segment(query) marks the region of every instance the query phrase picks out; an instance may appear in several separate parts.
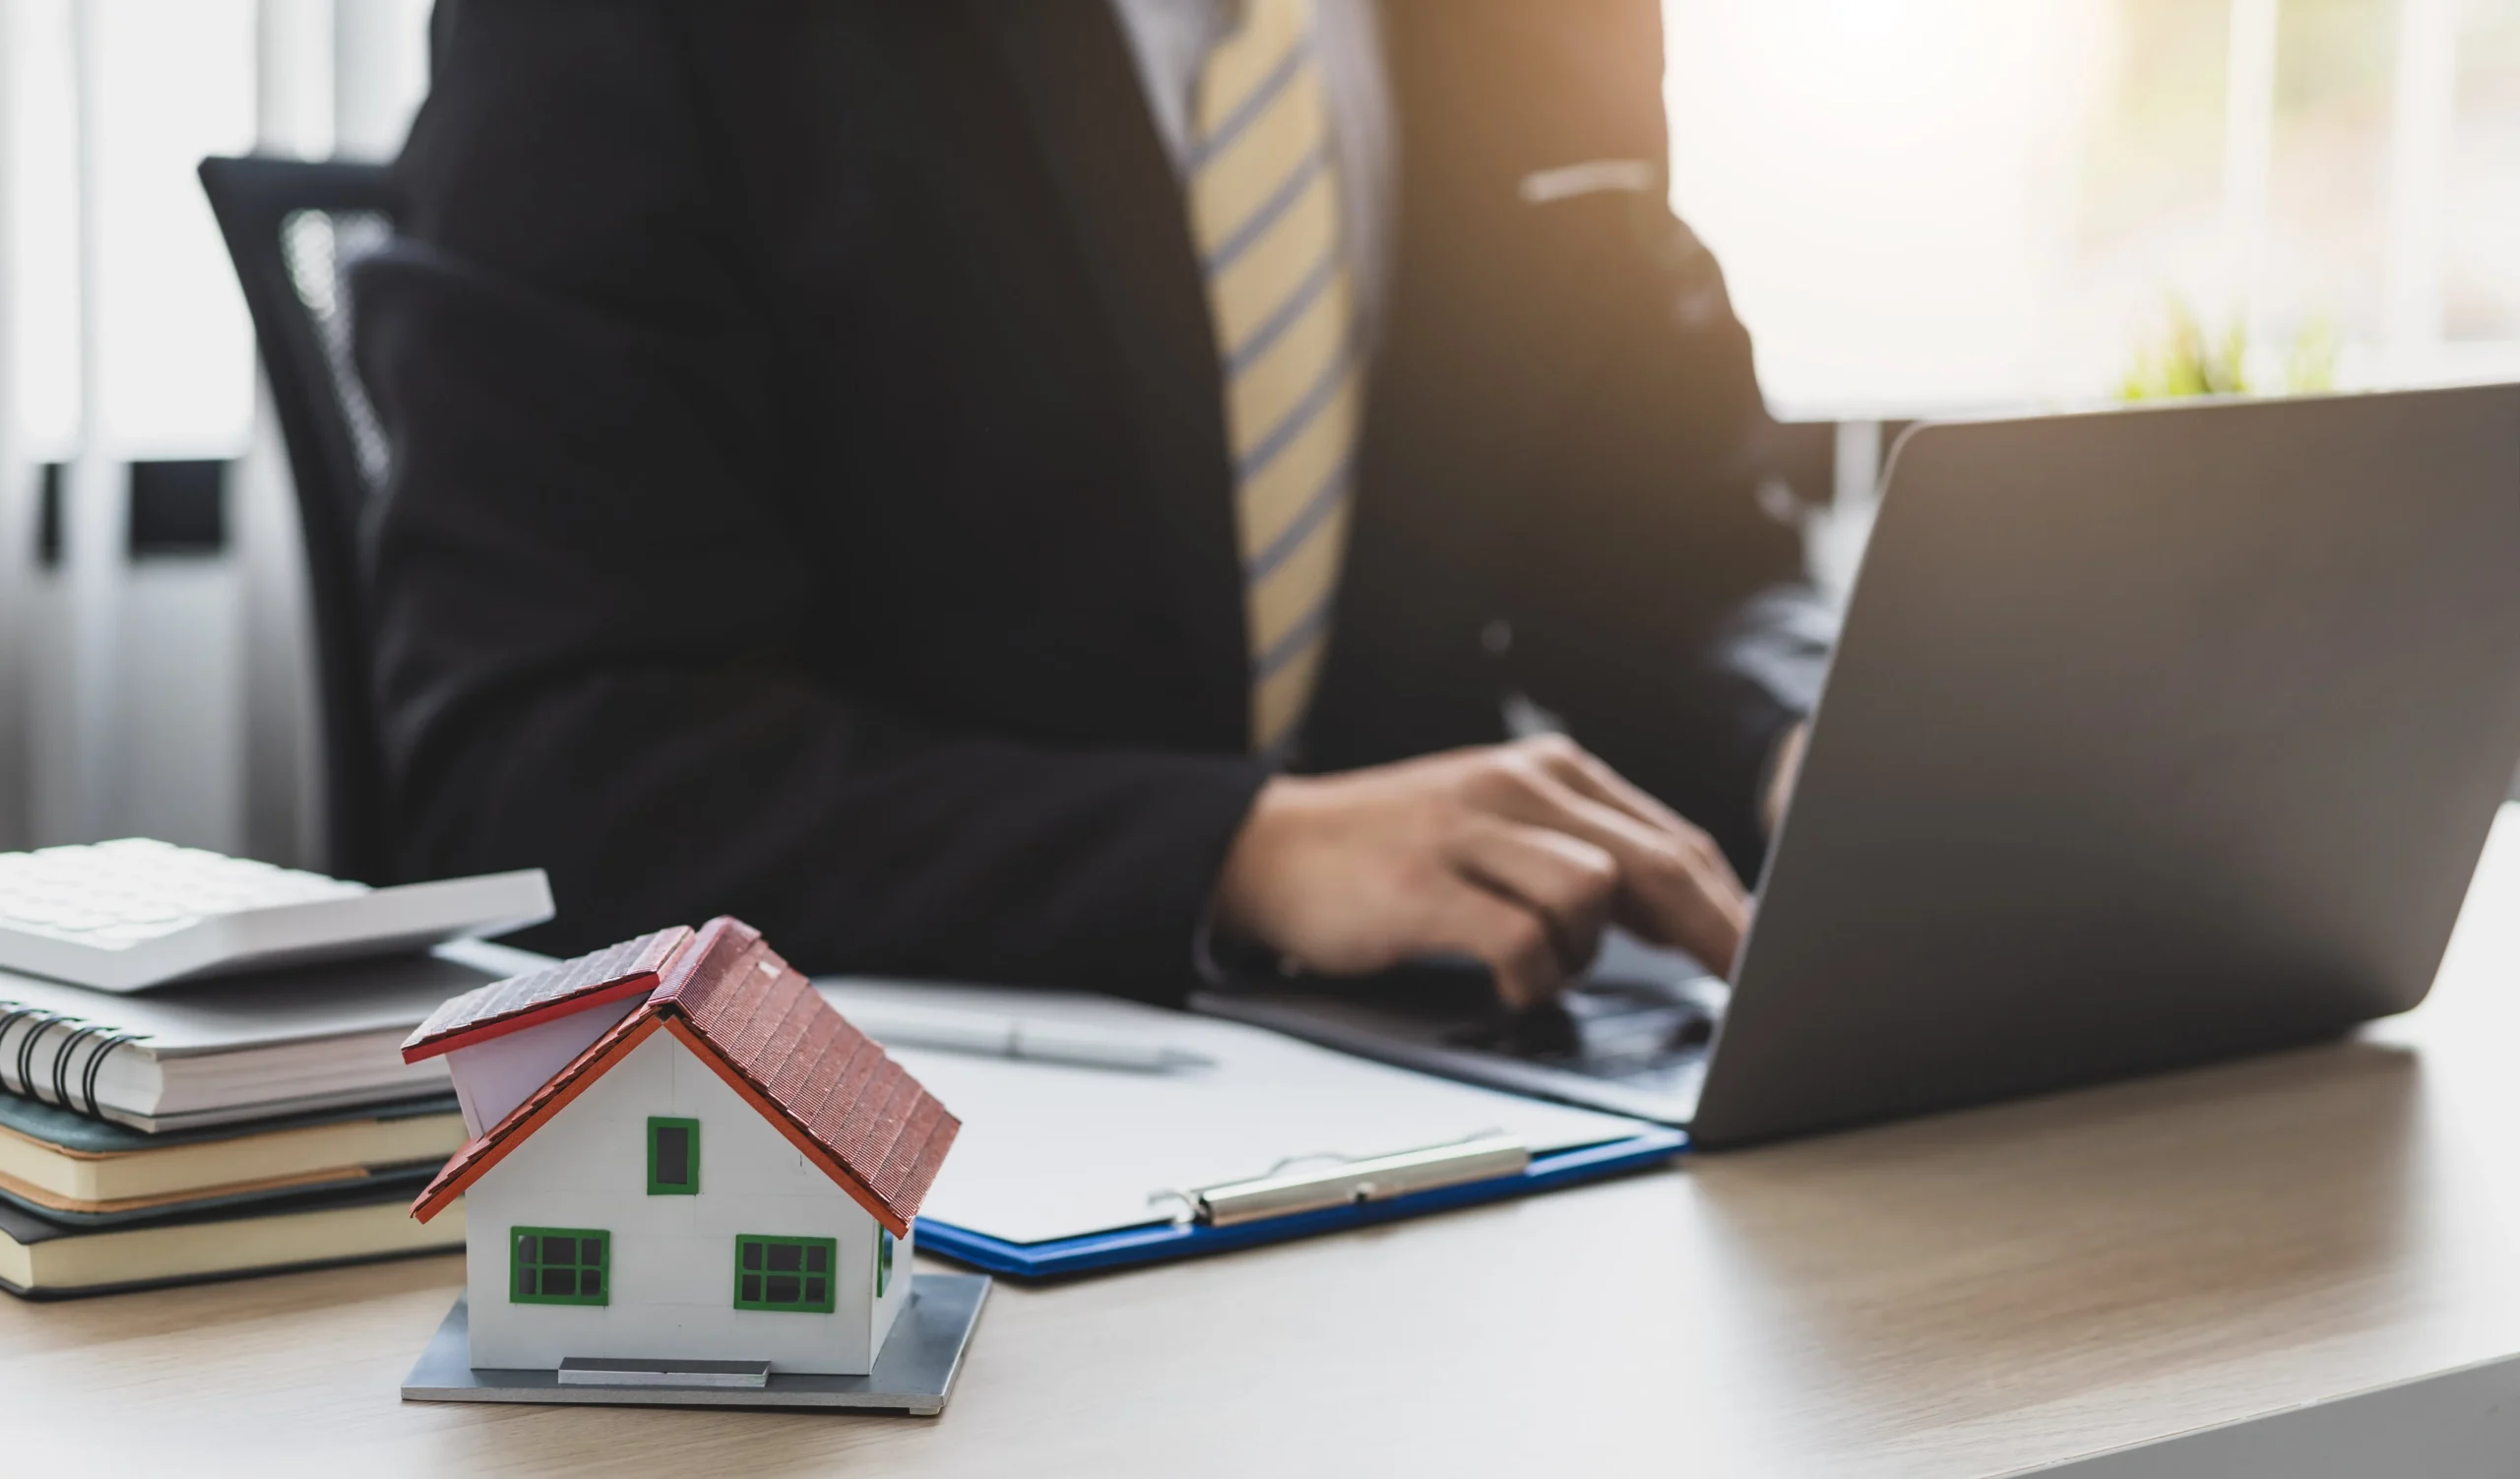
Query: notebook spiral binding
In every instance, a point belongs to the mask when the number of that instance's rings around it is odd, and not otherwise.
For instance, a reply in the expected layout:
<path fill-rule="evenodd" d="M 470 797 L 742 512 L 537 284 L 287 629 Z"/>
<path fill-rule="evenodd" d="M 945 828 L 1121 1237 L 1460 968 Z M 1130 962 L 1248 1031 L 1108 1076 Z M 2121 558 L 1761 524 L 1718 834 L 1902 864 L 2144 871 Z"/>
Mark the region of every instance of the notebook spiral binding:
<path fill-rule="evenodd" d="M 138 1035 L 105 1026 L 76 1015 L 28 1006 L 0 998 L 0 1089 L 80 1113 L 72 1100 L 71 1074 L 77 1062 L 78 1092 L 90 1117 L 101 1114 L 95 1086 L 104 1061 L 117 1048 L 137 1040 Z M 38 1068 L 38 1048 L 51 1052 L 50 1063 Z M 39 1074 L 50 1078 L 51 1090 L 48 1101 L 39 1084 Z M 10 1050 L 10 1034 L 18 1031 L 14 1054 Z M 78 1062 L 82 1049 L 86 1051 L 84 1063 Z"/>

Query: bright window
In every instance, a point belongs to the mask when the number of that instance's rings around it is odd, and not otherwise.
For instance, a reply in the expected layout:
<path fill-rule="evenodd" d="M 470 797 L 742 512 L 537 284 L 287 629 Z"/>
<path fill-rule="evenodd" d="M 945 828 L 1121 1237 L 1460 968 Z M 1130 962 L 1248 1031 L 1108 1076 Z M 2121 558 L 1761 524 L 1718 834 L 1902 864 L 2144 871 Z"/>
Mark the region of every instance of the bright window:
<path fill-rule="evenodd" d="M 608 1303 L 608 1233 L 600 1230 L 517 1227 L 511 1231 L 512 1268 L 511 1298 L 513 1302 L 600 1306 Z"/>
<path fill-rule="evenodd" d="M 733 1307 L 740 1310 L 829 1314 L 835 1310 L 834 1273 L 838 1243 L 830 1238 L 738 1235 Z"/>
<path fill-rule="evenodd" d="M 0 27 L 11 28 L 13 76 L 0 77 L 0 107 L 11 109 L 10 156 L 0 166 L 17 208 L 13 240 L 0 241 L 0 271 L 15 274 L 17 320 L 0 323 L 0 350 L 18 363 L 23 445 L 43 461 L 68 459 L 90 438 L 116 457 L 230 458 L 246 449 L 255 406 L 251 330 L 231 267 L 194 171 L 203 155 L 269 151 L 390 157 L 425 88 L 428 0 L 280 5 L 270 0 L 12 0 L 0 6 Z M 291 112 L 323 115 L 291 131 L 281 120 Z M 83 406 L 83 384 L 98 402 Z"/>
<path fill-rule="evenodd" d="M 1723 260 L 1771 398 L 1786 415 L 1817 418 L 2081 402 L 2112 393 L 2182 306 L 2215 337 L 2241 335 L 2252 388 L 2283 389 L 2308 363 L 2341 387 L 2417 384 L 2520 372 L 2520 0 L 1666 0 L 1672 203 Z"/>

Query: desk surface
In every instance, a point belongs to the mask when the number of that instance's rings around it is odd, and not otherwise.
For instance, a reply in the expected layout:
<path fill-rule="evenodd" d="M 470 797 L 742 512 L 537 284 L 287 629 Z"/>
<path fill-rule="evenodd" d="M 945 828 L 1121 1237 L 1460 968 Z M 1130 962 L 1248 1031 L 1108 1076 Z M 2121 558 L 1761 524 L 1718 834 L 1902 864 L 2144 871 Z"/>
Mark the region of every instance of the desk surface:
<path fill-rule="evenodd" d="M 2520 1162 L 2508 1131 L 2519 1123 L 2520 814 L 2506 815 L 2431 1003 L 2358 1040 L 2198 1071 L 1726 1156 L 1590 1189 L 1290 1246 L 1035 1290 L 1000 1283 L 953 1404 L 941 1420 L 403 1404 L 397 1383 L 461 1286 L 457 1256 L 46 1306 L 0 1300 L 0 1447 L 17 1471 L 32 1449 L 83 1460 L 73 1471 L 196 1472 L 207 1463 L 365 1474 L 535 1472 L 596 1464 L 614 1474 L 1171 1473 L 1677 1471 L 1700 1475 L 1993 1475 L 2520 1352 Z"/>

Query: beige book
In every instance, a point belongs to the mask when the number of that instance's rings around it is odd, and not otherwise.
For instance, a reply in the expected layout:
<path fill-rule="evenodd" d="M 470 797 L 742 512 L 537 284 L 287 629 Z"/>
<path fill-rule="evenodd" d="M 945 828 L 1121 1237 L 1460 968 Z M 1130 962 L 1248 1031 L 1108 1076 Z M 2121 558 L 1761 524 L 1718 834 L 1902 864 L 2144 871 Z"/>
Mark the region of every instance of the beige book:
<path fill-rule="evenodd" d="M 186 1136 L 169 1142 L 12 1100 L 0 1100 L 0 1193 L 47 1211 L 86 1214 L 132 1212 L 209 1199 L 357 1183 L 383 1172 L 436 1166 L 466 1140 L 461 1115 L 441 1097 L 402 1111 L 349 1112 L 327 1121 L 216 1137 Z"/>
<path fill-rule="evenodd" d="M 410 1218 L 408 1194 L 328 1195 L 297 1202 L 248 1208 L 241 1213 L 134 1226 L 73 1227 L 48 1222 L 0 1202 L 0 1285 L 25 1296 L 68 1295 L 377 1258 L 462 1248 L 465 1228 L 460 1206 L 424 1225 Z"/>

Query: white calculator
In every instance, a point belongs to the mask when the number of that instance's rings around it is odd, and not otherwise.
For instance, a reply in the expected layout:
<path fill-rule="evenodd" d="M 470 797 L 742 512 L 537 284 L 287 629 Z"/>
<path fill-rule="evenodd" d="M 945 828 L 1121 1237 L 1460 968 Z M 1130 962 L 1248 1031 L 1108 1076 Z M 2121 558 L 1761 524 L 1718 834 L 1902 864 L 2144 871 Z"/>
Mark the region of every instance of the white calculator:
<path fill-rule="evenodd" d="M 153 840 L 135 839 L 0 854 L 0 968 L 122 994 L 186 980 L 328 960 L 410 951 L 459 937 L 498 934 L 550 919 L 554 913 L 546 876 L 534 869 L 379 888 Z"/>

